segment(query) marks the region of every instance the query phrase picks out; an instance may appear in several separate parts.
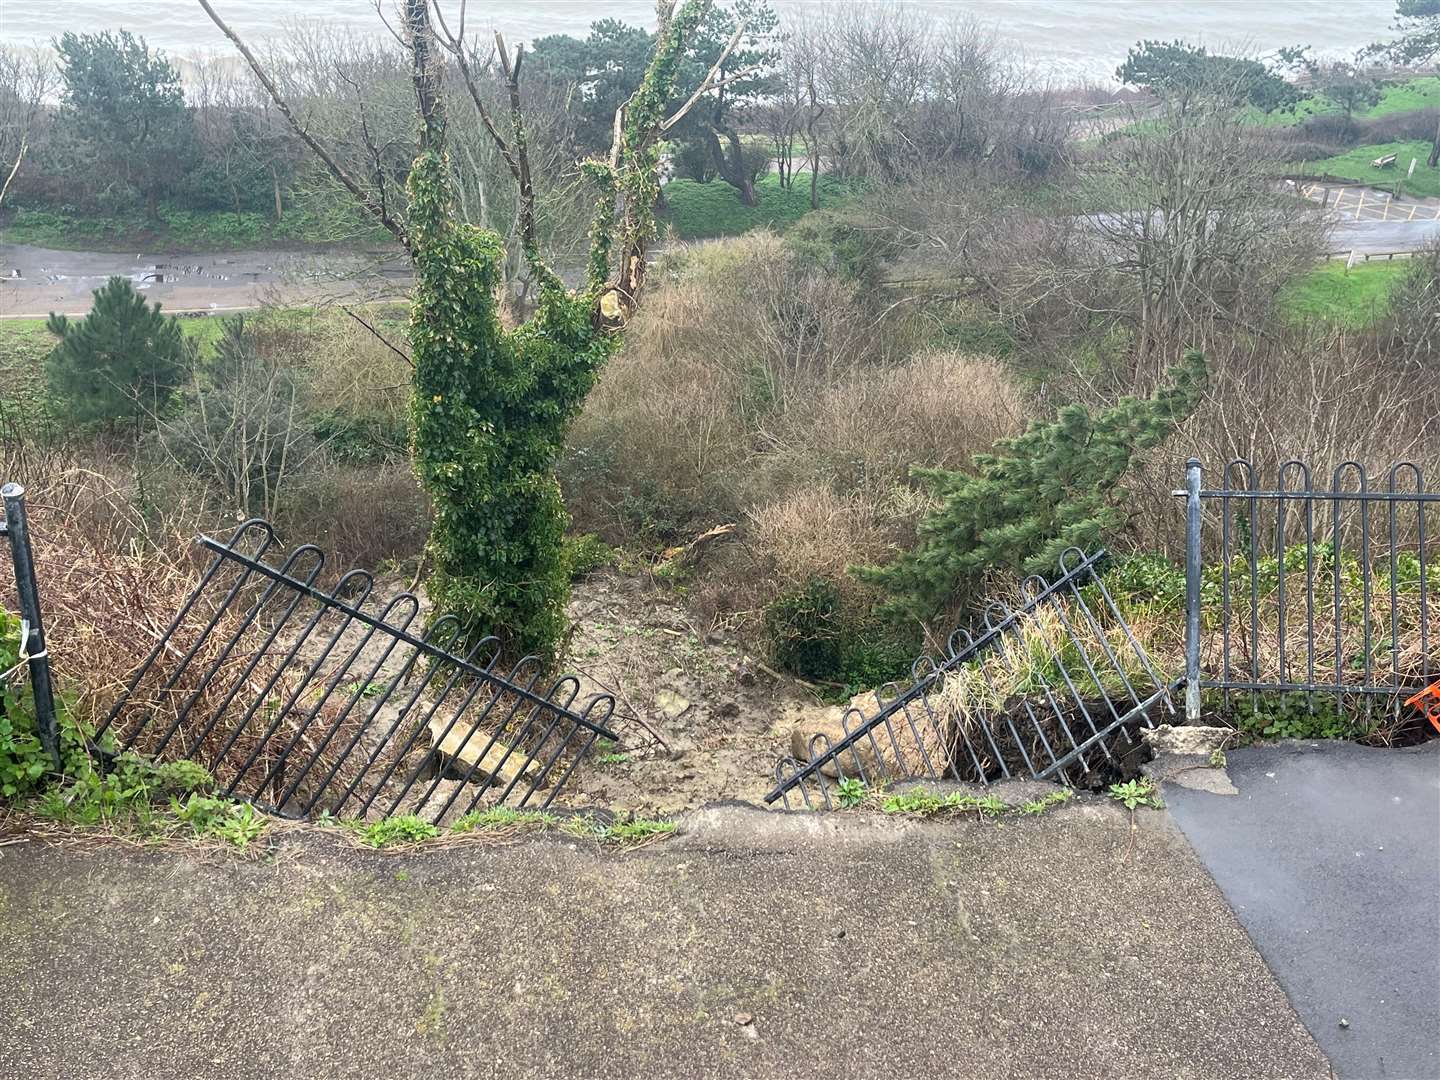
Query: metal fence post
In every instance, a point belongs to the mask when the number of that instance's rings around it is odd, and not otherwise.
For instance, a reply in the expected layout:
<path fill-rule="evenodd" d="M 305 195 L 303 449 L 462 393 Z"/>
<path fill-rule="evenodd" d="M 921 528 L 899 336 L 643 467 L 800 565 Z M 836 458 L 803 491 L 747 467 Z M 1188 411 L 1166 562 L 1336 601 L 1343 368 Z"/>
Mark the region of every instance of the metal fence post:
<path fill-rule="evenodd" d="M 1187 723 L 1197 723 L 1201 712 L 1200 673 L 1201 541 L 1202 504 L 1201 493 L 1202 467 L 1199 460 L 1193 457 L 1187 461 L 1186 484 L 1186 623 L 1185 668 L 1186 688 L 1185 703 Z"/>
<path fill-rule="evenodd" d="M 60 773 L 62 766 L 59 745 L 54 697 L 33 559 L 24 506 L 24 487 L 8 482 L 0 491 L 4 506 L 5 529 L 10 541 L 21 617 L 28 637 L 20 642 L 23 655 L 27 657 L 38 732 L 43 747 L 49 754 L 55 771 Z"/>

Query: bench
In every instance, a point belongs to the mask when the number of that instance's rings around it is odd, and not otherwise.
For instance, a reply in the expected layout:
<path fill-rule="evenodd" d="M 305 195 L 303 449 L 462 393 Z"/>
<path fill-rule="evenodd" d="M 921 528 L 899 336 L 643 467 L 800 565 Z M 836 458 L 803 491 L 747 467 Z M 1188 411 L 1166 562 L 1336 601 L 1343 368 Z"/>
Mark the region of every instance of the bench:
<path fill-rule="evenodd" d="M 1392 167 L 1396 164 L 1397 157 L 1396 153 L 1391 153 L 1375 159 L 1371 163 L 1371 168 L 1382 169 Z"/>

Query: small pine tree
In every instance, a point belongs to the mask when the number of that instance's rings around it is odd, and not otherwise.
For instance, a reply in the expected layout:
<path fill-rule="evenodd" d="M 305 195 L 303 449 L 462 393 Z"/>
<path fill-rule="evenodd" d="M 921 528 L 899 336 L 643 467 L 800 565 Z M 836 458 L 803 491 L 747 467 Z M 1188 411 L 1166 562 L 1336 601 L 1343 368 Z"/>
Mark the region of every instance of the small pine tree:
<path fill-rule="evenodd" d="M 78 424 L 135 422 L 161 414 L 195 362 L 196 352 L 174 316 L 162 316 L 160 304 L 149 305 L 127 278 L 115 276 L 94 293 L 91 313 L 78 321 L 52 312 L 46 326 L 60 341 L 45 362 L 49 390 L 68 420 Z"/>
<path fill-rule="evenodd" d="M 1025 573 L 1051 573 L 1066 548 L 1092 549 L 1123 520 L 1121 482 L 1135 454 L 1156 446 L 1196 409 L 1207 383 L 1207 366 L 1201 353 L 1191 353 L 1170 372 L 1169 384 L 1144 401 L 1128 396 L 1097 415 L 1078 403 L 1064 407 L 1054 421 L 1033 423 L 1022 435 L 998 442 L 995 453 L 975 456 L 976 473 L 932 469 L 916 470 L 942 504 L 920 523 L 918 546 L 887 567 L 855 567 L 857 577 L 885 589 L 890 597 L 879 610 L 893 617 L 929 619 L 956 595 L 974 590 L 987 570 L 996 568 Z"/>

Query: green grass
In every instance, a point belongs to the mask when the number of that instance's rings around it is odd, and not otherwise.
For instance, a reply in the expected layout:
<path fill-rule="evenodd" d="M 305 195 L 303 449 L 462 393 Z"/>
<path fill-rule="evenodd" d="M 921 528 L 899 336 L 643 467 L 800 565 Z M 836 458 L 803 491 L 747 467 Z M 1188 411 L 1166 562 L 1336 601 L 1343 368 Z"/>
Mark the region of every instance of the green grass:
<path fill-rule="evenodd" d="M 1391 114 L 1417 111 L 1440 106 L 1440 76 L 1423 76 L 1384 88 L 1377 104 L 1369 109 L 1357 109 L 1353 114 L 1356 119 L 1372 119 Z M 1292 112 L 1279 112 L 1268 114 L 1252 109 L 1246 115 L 1247 122 L 1265 126 L 1292 126 L 1314 116 L 1339 113 L 1343 110 L 1339 104 L 1321 94 L 1303 101 Z"/>
<path fill-rule="evenodd" d="M 743 204 L 734 188 L 719 180 L 706 183 L 689 180 L 675 180 L 664 187 L 667 208 L 661 223 L 672 227 L 680 239 L 693 240 L 738 235 L 760 227 L 785 228 L 810 211 L 809 173 L 796 173 L 791 189 L 782 189 L 778 176 L 771 174 L 760 178 L 756 185 L 757 205 L 750 207 Z M 854 195 L 854 187 L 845 181 L 822 177 L 819 183 L 819 200 L 822 208 L 841 205 Z"/>
<path fill-rule="evenodd" d="M 1440 196 L 1440 170 L 1426 166 L 1431 144 L 1422 140 L 1358 146 L 1333 157 L 1316 161 L 1289 163 L 1286 170 L 1315 176 L 1323 174 L 1392 190 L 1398 180 L 1403 182 L 1402 193 L 1407 196 Z M 1371 162 L 1392 153 L 1396 155 L 1395 165 L 1382 169 L 1372 167 Z M 1418 160 L 1414 175 L 1407 179 L 1406 175 L 1411 158 Z"/>
<path fill-rule="evenodd" d="M 300 210 L 292 210 L 278 223 L 264 213 L 184 210 L 161 205 L 158 222 L 149 221 L 142 212 L 113 215 L 87 215 L 47 209 L 19 208 L 7 215 L 0 232 L 2 242 L 60 249 L 111 251 L 131 251 L 162 247 L 173 250 L 202 251 L 278 248 L 328 243 L 355 231 L 349 223 L 327 223 Z M 386 241 L 388 234 L 372 229 L 369 236 L 362 227 L 359 241 Z"/>
<path fill-rule="evenodd" d="M 1405 261 L 1364 263 L 1346 272 L 1344 260 L 1333 260 L 1322 267 L 1291 281 L 1282 291 L 1279 298 L 1282 309 L 1291 320 L 1316 320 L 1328 322 L 1350 329 L 1362 329 L 1376 322 L 1386 313 L 1390 292 L 1407 271 L 1409 264 Z"/>

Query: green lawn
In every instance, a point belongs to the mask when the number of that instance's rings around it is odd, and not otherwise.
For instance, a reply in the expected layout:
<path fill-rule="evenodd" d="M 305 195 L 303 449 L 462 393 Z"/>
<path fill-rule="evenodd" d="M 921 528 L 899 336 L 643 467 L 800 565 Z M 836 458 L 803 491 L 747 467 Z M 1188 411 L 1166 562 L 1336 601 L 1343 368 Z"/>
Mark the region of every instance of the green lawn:
<path fill-rule="evenodd" d="M 808 173 L 795 173 L 793 188 L 782 189 L 778 176 L 770 173 L 756 183 L 757 205 L 748 208 L 741 202 L 735 189 L 719 180 L 703 183 L 690 180 L 674 180 L 663 188 L 667 208 L 661 224 L 670 226 L 682 240 L 692 240 L 737 235 L 759 227 L 785 228 L 810 210 Z M 841 205 L 852 197 L 854 189 L 848 182 L 822 177 L 818 183 L 821 208 Z"/>
<path fill-rule="evenodd" d="M 1440 169 L 1429 168 L 1425 163 L 1431 147 L 1425 140 L 1357 146 L 1339 155 L 1317 161 L 1293 162 L 1286 165 L 1287 171 L 1313 176 L 1325 174 L 1391 190 L 1397 181 L 1403 181 L 1402 193 L 1408 196 L 1440 196 Z M 1396 154 L 1396 164 L 1384 169 L 1373 168 L 1371 162 L 1391 153 Z M 1406 174 L 1412 157 L 1418 161 L 1413 176 L 1407 179 Z"/>
<path fill-rule="evenodd" d="M 1387 311 L 1390 292 L 1410 267 L 1408 261 L 1390 261 L 1359 264 L 1347 272 L 1343 260 L 1332 260 L 1320 268 L 1290 282 L 1280 294 L 1280 303 L 1287 316 L 1294 320 L 1317 320 L 1329 322 L 1351 329 L 1363 329 L 1380 319 Z"/>
<path fill-rule="evenodd" d="M 1440 76 L 1423 76 L 1384 88 L 1377 104 L 1369 109 L 1356 110 L 1354 116 L 1358 119 L 1375 118 L 1394 113 L 1410 112 L 1440 106 Z M 1292 126 L 1312 116 L 1342 112 L 1341 106 L 1323 95 L 1316 95 L 1298 104 L 1294 111 L 1266 114 L 1254 109 L 1249 111 L 1246 118 L 1248 122 L 1268 126 Z"/>
<path fill-rule="evenodd" d="M 158 222 L 148 221 L 143 213 L 102 216 L 89 216 L 42 209 L 18 208 L 0 224 L 0 242 L 73 250 L 130 251 L 160 248 L 189 251 L 239 250 L 329 243 L 339 240 L 388 241 L 388 234 L 357 221 L 325 222 L 297 208 L 278 223 L 263 213 L 183 210 L 161 205 Z"/>

